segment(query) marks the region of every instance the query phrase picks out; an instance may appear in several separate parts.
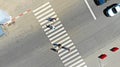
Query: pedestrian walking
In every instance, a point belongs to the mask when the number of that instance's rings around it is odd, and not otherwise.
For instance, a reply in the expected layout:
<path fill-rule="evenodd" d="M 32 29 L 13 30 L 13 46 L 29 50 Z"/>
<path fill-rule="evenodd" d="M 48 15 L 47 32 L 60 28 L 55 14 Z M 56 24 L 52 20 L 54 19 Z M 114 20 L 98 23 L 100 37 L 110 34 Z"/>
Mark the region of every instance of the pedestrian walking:
<path fill-rule="evenodd" d="M 50 25 L 46 25 L 46 27 L 54 30 L 56 28 L 54 26 Z"/>
<path fill-rule="evenodd" d="M 50 18 L 50 16 L 47 20 L 51 22 L 57 19 L 55 18 Z"/>
<path fill-rule="evenodd" d="M 63 46 L 60 44 L 55 44 L 57 43 L 53 44 L 55 47 L 61 48 Z"/>
<path fill-rule="evenodd" d="M 62 48 L 69 51 L 70 53 L 70 48 L 68 48 L 63 46 L 60 48 Z"/>
<path fill-rule="evenodd" d="M 60 48 L 70 51 L 70 49 L 66 47 L 61 45 L 62 44 L 52 44 L 56 47 L 54 48 L 62 49 Z"/>

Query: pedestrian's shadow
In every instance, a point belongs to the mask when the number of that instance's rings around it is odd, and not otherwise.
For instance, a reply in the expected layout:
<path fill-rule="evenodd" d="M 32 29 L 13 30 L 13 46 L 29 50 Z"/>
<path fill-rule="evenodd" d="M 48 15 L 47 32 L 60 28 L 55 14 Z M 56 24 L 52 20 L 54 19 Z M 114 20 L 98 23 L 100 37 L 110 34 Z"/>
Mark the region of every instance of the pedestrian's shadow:
<path fill-rule="evenodd" d="M 54 48 L 51 48 L 52 51 L 57 52 L 59 51 Z"/>

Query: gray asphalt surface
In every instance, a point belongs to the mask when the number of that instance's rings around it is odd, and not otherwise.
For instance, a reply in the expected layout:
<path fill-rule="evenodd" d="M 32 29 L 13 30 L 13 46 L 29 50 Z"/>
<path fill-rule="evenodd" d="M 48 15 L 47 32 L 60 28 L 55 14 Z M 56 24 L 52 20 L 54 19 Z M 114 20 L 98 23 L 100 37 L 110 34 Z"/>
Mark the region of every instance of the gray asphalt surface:
<path fill-rule="evenodd" d="M 114 17 L 108 18 L 104 16 L 103 11 L 103 10 L 106 6 L 116 2 L 120 2 L 119 0 L 112 0 L 105 4 L 99 7 L 96 6 L 92 0 L 87 1 L 90 5 L 97 18 L 97 20 L 94 20 L 85 3 L 84 0 L 76 0 L 73 2 L 69 0 L 65 1 L 61 0 L 62 1 L 54 1 L 52 0 L 50 1 L 53 6 L 53 7 L 68 33 L 73 41 L 77 47 L 80 53 L 83 58 L 87 57 L 99 49 L 107 45 L 106 43 L 110 42 L 118 37 L 120 33 L 120 26 L 119 28 L 120 22 L 119 17 L 120 15 L 118 15 Z M 64 67 L 64 66 L 55 52 L 51 51 L 50 49 L 52 46 L 41 28 L 39 24 L 31 12 L 30 14 L 22 17 L 15 22 L 17 22 L 15 26 L 14 27 L 12 26 L 8 29 L 9 33 L 7 36 L 2 39 L 1 38 L 0 57 L 0 67 Z M 48 1 L 46 0 L 42 1 L 38 0 L 35 1 L 35 0 L 28 1 L 28 3 L 22 0 L 20 3 L 17 1 L 12 0 L 10 3 L 10 4 L 9 3 L 9 0 L 4 0 L 6 1 L 0 0 L 3 4 L 4 3 L 6 4 L 0 8 L 4 9 L 10 13 L 11 15 L 16 16 L 28 8 L 30 8 L 34 9 Z M 31 26 L 32 24 L 33 28 L 28 28 L 27 25 L 30 26 Z M 18 36 L 18 33 L 21 32 L 25 32 L 20 34 L 23 34 Z M 13 5 L 12 4 L 12 2 L 15 2 L 16 7 Z M 7 9 L 8 6 L 9 5 L 12 5 L 8 8 Z M 34 33 L 30 33 L 33 31 L 34 31 Z M 25 3 L 26 4 L 28 5 L 25 6 Z M 27 30 L 27 33 L 26 30 L 29 29 L 29 31 Z M 12 11 L 17 10 L 14 12 Z M 25 30 L 26 31 L 23 31 L 21 30 Z M 23 4 L 24 2 L 24 5 L 21 5 Z M 60 4 L 62 5 L 57 5 Z M 16 37 L 13 36 L 15 35 Z"/>

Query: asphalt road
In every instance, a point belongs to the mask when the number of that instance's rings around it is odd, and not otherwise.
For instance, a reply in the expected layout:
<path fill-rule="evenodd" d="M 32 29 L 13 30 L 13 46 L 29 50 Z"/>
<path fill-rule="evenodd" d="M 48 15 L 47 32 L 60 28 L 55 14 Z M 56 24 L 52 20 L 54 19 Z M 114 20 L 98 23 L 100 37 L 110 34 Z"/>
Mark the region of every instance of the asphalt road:
<path fill-rule="evenodd" d="M 87 6 L 84 1 L 85 0 L 76 0 L 73 2 L 69 0 L 65 1 L 61 0 L 62 1 L 55 1 L 51 0 L 50 2 L 57 14 L 69 35 L 77 47 L 80 54 L 83 58 L 85 58 L 92 54 L 99 49 L 103 47 L 109 43 L 113 40 L 114 40 L 119 36 L 120 30 L 119 26 L 120 24 L 119 15 L 118 15 L 114 17 L 108 18 L 104 16 L 103 11 L 104 8 L 109 5 L 116 2 L 120 2 L 119 0 L 110 1 L 107 3 L 99 7 L 96 6 L 92 0 L 89 0 L 88 2 L 94 13 L 97 19 L 95 21 L 91 14 Z M 8 28 L 9 33 L 5 38 L 1 39 L 0 58 L 0 67 L 64 67 L 64 66 L 56 53 L 50 50 L 50 49 L 52 46 L 50 42 L 46 36 L 43 30 L 40 26 L 39 24 L 32 13 L 29 13 L 31 14 L 22 17 L 15 22 L 17 22 L 15 26 L 13 27 L 11 26 L 9 30 Z M 0 8 L 7 10 L 11 15 L 16 16 L 28 8 L 30 8 L 34 9 L 43 4 L 46 2 L 48 1 L 46 0 L 42 1 L 36 0 L 26 1 L 22 1 L 21 0 L 20 5 L 18 1 L 16 1 L 12 0 L 9 5 L 9 1 L 7 0 L 3 1 L 3 0 L 0 1 L 6 4 L 2 7 Z M 15 2 L 16 7 L 10 6 L 11 9 L 7 8 L 13 1 L 14 2 Z M 21 31 L 25 33 L 21 33 L 23 35 L 17 36 L 20 33 Z M 33 28 L 29 28 L 26 25 L 31 26 L 32 24 Z M 26 29 L 28 28 L 30 30 L 26 32 Z M 30 33 L 33 31 L 34 31 L 34 33 Z M 25 32 L 23 31 L 21 30 L 25 30 Z M 16 36 L 15 38 L 14 35 L 16 35 Z M 24 5 L 27 4 L 26 6 Z M 57 5 L 60 4 L 62 5 Z M 11 12 L 14 11 L 16 12 Z M 26 34 L 29 33 L 31 34 Z M 12 9 L 13 7 L 13 11 Z"/>

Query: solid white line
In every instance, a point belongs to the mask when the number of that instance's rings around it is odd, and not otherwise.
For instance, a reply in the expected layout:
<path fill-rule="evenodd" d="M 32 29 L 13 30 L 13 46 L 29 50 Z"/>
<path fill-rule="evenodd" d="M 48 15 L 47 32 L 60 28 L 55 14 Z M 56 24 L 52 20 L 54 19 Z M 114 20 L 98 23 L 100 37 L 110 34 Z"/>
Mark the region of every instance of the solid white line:
<path fill-rule="evenodd" d="M 60 28 L 61 26 L 62 28 L 62 23 L 61 25 L 56 27 L 57 26 L 53 25 L 55 27 L 55 31 L 56 30 Z M 54 31 L 54 30 L 50 30 L 45 34 L 49 34 Z"/>
<path fill-rule="evenodd" d="M 49 10 L 36 17 L 36 19 L 38 19 L 49 13 L 50 13 L 54 10 L 52 9 Z"/>
<path fill-rule="evenodd" d="M 81 56 L 77 56 L 76 58 L 72 60 L 67 63 L 66 62 L 66 66 L 72 63 L 81 58 Z M 65 62 L 64 61 L 64 63 L 65 63 Z"/>
<path fill-rule="evenodd" d="M 62 34 L 66 33 L 66 31 L 62 31 L 64 32 L 59 33 L 55 36 L 49 39 L 52 40 L 60 36 L 60 35 L 64 35 Z"/>
<path fill-rule="evenodd" d="M 83 59 L 80 60 L 70 65 L 69 67 L 73 67 L 77 64 L 83 61 Z"/>
<path fill-rule="evenodd" d="M 46 10 L 52 6 L 50 5 L 48 6 L 47 7 L 43 9 L 38 12 L 37 12 L 33 15 L 36 16 L 41 13 L 45 11 Z"/>
<path fill-rule="evenodd" d="M 51 43 L 54 43 L 58 41 L 59 40 L 63 39 L 63 38 L 68 36 L 68 34 L 66 34 L 52 41 Z"/>
<path fill-rule="evenodd" d="M 72 54 L 78 51 L 77 50 L 77 49 L 73 51 L 68 53 L 68 54 L 62 57 L 61 56 L 61 60 L 62 60 Z M 62 52 L 60 56 L 64 55 L 62 54 Z"/>
<path fill-rule="evenodd" d="M 55 12 L 53 12 L 44 17 L 37 21 L 40 22 L 51 16 L 55 14 Z"/>
<path fill-rule="evenodd" d="M 42 22 L 39 24 L 44 25 L 47 21 L 49 24 L 48 20 L 45 20 L 45 22 Z M 57 15 L 53 15 L 52 17 L 57 17 Z"/>
<path fill-rule="evenodd" d="M 71 38 L 69 37 L 66 38 L 58 42 L 60 44 L 64 42 L 69 39 Z"/>
<path fill-rule="evenodd" d="M 84 0 L 86 4 L 88 7 L 88 8 L 90 11 L 95 21 L 96 19 L 96 17 L 88 3 L 87 0 Z"/>
<path fill-rule="evenodd" d="M 68 65 L 69 65 L 69 64 L 71 61 L 68 60 L 72 60 L 72 59 L 75 60 L 73 58 L 78 57 L 80 55 L 77 53 L 69 57 L 64 60 L 63 61 L 64 64 L 66 61 L 67 63 L 65 64 Z M 68 61 L 69 61 L 68 63 L 67 61 Z"/>
<path fill-rule="evenodd" d="M 80 64 L 75 67 L 80 67 L 86 64 L 84 63 L 86 62 L 84 62 Z"/>
<path fill-rule="evenodd" d="M 41 9 L 50 3 L 48 2 L 39 7 L 32 11 L 35 12 Z"/>
<path fill-rule="evenodd" d="M 61 28 L 53 33 L 49 35 L 48 34 L 48 38 L 49 38 L 54 35 L 63 30 L 64 30 L 64 27 Z"/>

